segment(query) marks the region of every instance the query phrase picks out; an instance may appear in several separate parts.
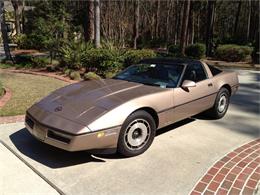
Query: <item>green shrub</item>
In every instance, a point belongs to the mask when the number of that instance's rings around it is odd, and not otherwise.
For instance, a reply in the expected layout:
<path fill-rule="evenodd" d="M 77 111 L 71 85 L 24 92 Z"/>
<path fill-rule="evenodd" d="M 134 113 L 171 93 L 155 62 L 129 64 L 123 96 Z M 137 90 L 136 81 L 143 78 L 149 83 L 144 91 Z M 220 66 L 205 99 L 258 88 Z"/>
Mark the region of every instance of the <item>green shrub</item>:
<path fill-rule="evenodd" d="M 243 61 L 246 60 L 249 55 L 251 55 L 252 51 L 252 48 L 247 46 L 244 46 L 229 44 L 225 45 L 220 45 L 216 50 L 216 57 L 221 60 L 233 62 Z"/>
<path fill-rule="evenodd" d="M 81 80 L 81 77 L 79 72 L 77 71 L 72 71 L 69 75 L 69 77 L 73 80 Z"/>
<path fill-rule="evenodd" d="M 0 64 L 0 68 L 3 69 L 11 68 L 15 66 L 16 65 L 12 63 L 8 63 L 7 61 L 2 60 L 2 62 Z"/>
<path fill-rule="evenodd" d="M 0 80 L 0 98 L 3 94 L 4 96 L 4 89 L 2 84 Z"/>
<path fill-rule="evenodd" d="M 254 48 L 252 54 L 251 55 L 253 64 L 254 63 L 259 64 L 260 62 L 260 58 L 259 43 L 259 38 L 257 38 L 255 42 L 253 44 Z"/>
<path fill-rule="evenodd" d="M 16 44 L 17 44 L 18 48 L 22 49 L 20 48 L 24 49 L 28 48 L 27 44 L 28 40 L 27 39 L 27 35 L 25 34 L 20 34 L 18 35 L 14 35 L 12 38 L 12 42 Z"/>
<path fill-rule="evenodd" d="M 93 72 L 87 72 L 89 73 L 85 73 L 83 77 L 84 80 L 97 80 L 101 79 L 101 77 L 95 73 Z"/>
<path fill-rule="evenodd" d="M 168 48 L 168 52 L 170 56 L 175 57 L 180 57 L 181 56 L 181 52 L 180 47 L 179 45 L 170 45 Z"/>
<path fill-rule="evenodd" d="M 49 66 L 46 66 L 46 70 L 49 72 L 55 72 L 57 70 L 55 66 L 51 65 L 47 65 Z"/>
<path fill-rule="evenodd" d="M 141 60 L 141 59 L 148 58 L 156 57 L 156 53 L 152 50 L 147 49 L 135 50 L 131 49 L 133 50 L 130 50 L 126 51 L 126 52 L 123 57 L 124 57 L 124 65 L 127 66 L 134 64 Z"/>
<path fill-rule="evenodd" d="M 105 78 L 109 79 L 110 78 L 114 77 L 116 74 L 116 72 L 106 72 L 105 74 Z"/>
<path fill-rule="evenodd" d="M 23 64 L 32 63 L 32 57 L 33 56 L 29 55 L 23 54 L 25 55 L 16 55 L 15 58 L 15 62 L 18 64 Z"/>
<path fill-rule="evenodd" d="M 185 54 L 189 57 L 197 59 L 201 59 L 204 55 L 205 56 L 206 49 L 205 45 L 200 43 L 198 43 L 190 45 L 185 48 Z"/>
<path fill-rule="evenodd" d="M 100 48 L 96 49 L 92 49 L 87 51 L 83 61 L 85 68 L 90 71 L 97 69 L 100 74 L 103 74 L 107 71 L 116 71 L 122 68 L 123 63 L 122 65 L 123 57 L 121 51 L 120 51 L 116 49 L 109 49 Z"/>
<path fill-rule="evenodd" d="M 16 55 L 15 57 L 15 61 L 18 67 L 29 68 L 33 68 L 46 67 L 49 63 L 50 65 L 50 61 L 47 57 L 35 56 L 27 54 L 23 54 L 25 55 Z"/>
<path fill-rule="evenodd" d="M 86 57 L 86 53 L 87 51 L 92 49 L 92 45 L 88 43 L 86 44 L 84 43 L 73 42 L 69 43 L 60 48 L 59 52 L 60 54 L 61 60 L 61 64 L 71 69 L 76 69 L 74 70 L 84 67 L 83 62 Z"/>
<path fill-rule="evenodd" d="M 67 76 L 69 76 L 72 71 L 72 70 L 67 68 L 65 69 L 64 70 L 64 74 Z"/>
<path fill-rule="evenodd" d="M 46 57 L 38 57 L 36 56 L 31 58 L 33 68 L 34 67 L 45 67 L 50 64 L 50 59 Z"/>
<path fill-rule="evenodd" d="M 260 62 L 260 54 L 259 49 L 258 51 L 256 47 L 254 47 L 252 54 L 251 53 L 253 63 L 259 64 Z"/>

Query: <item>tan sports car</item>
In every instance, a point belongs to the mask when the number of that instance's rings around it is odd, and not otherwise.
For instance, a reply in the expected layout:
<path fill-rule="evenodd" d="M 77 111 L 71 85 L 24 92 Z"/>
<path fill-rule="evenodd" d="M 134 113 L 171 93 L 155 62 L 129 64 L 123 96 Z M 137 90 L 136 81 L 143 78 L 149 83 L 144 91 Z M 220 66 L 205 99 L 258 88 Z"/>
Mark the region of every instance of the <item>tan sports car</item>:
<path fill-rule="evenodd" d="M 38 139 L 45 143 L 65 150 L 72 151 L 89 150 L 107 152 L 113 152 L 117 151 L 125 156 L 133 156 L 138 155 L 147 150 L 152 143 L 156 133 L 156 130 L 178 121 L 205 111 L 208 116 L 217 119 L 222 118 L 227 111 L 229 103 L 230 96 L 236 92 L 239 86 L 237 74 L 233 72 L 227 72 L 220 70 L 201 61 L 178 59 L 160 59 L 156 58 L 143 60 L 137 64 L 129 67 L 111 79 L 84 81 L 64 87 L 55 91 L 28 109 L 25 122 L 26 126 L 30 133 Z"/>

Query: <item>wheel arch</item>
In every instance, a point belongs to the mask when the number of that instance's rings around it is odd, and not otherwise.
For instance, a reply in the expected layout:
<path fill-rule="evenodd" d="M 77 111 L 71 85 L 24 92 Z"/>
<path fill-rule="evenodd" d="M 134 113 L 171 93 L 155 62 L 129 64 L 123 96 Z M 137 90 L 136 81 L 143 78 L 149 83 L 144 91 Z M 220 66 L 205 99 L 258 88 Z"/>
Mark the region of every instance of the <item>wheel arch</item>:
<path fill-rule="evenodd" d="M 156 129 L 159 125 L 159 118 L 157 113 L 153 108 L 149 107 L 143 107 L 139 108 L 131 113 L 131 114 L 138 111 L 142 110 L 148 112 L 153 118 L 155 122 L 156 126 Z"/>
<path fill-rule="evenodd" d="M 232 93 L 232 91 L 231 86 L 229 84 L 225 84 L 223 85 L 222 85 L 220 89 L 222 88 L 226 88 L 229 92 L 230 97 Z"/>

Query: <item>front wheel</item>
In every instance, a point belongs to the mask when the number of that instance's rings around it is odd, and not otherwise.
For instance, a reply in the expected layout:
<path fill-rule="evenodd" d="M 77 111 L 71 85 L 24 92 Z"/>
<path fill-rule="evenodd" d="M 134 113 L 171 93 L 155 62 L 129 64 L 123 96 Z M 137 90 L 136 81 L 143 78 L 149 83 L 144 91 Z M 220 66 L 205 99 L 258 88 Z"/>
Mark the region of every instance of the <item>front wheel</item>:
<path fill-rule="evenodd" d="M 224 117 L 225 113 L 226 114 L 229 104 L 230 95 L 229 91 L 225 88 L 221 88 L 217 95 L 214 106 L 208 111 L 209 115 L 213 118 L 215 119 L 219 119 L 223 117 Z"/>
<path fill-rule="evenodd" d="M 152 143 L 155 136 L 156 128 L 155 122 L 152 116 L 148 113 L 140 110 L 140 111 L 135 112 L 128 117 L 122 126 L 119 137 L 117 151 L 124 156 L 130 157 L 135 156 L 141 154 L 149 148 Z"/>

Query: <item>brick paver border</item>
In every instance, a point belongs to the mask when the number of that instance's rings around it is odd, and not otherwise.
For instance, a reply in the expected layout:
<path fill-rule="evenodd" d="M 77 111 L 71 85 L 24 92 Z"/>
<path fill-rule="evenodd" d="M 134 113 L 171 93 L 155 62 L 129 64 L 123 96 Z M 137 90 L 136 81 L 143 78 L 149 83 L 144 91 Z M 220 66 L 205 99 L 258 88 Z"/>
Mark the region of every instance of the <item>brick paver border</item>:
<path fill-rule="evenodd" d="M 60 75 L 56 75 L 55 73 L 43 72 L 39 72 L 28 70 L 18 70 L 10 69 L 5 71 L 15 73 L 31 74 L 33 75 L 44 76 L 49 77 L 64 81 L 70 83 L 75 83 L 79 81 L 75 81 L 68 78 L 66 78 Z M 19 122 L 23 122 L 25 117 L 25 115 L 18 115 L 16 116 L 12 116 L 0 117 L 0 124 L 13 123 Z M 4 106 L 11 98 L 11 90 L 7 88 L 5 88 L 5 92 L 4 96 L 0 98 L 0 108 Z"/>
<path fill-rule="evenodd" d="M 16 116 L 8 116 L 0 117 L 0 124 L 14 123 L 19 122 L 23 122 L 25 118 L 25 115 L 18 115 Z"/>
<path fill-rule="evenodd" d="M 7 72 L 18 73 L 29 74 L 41 76 L 44 76 L 53 78 L 63 81 L 70 83 L 75 83 L 79 81 L 72 80 L 61 75 L 58 75 L 54 73 L 40 71 L 24 70 L 8 69 Z"/>
<path fill-rule="evenodd" d="M 238 194 L 247 195 L 253 195 L 257 188 L 260 178 L 260 139 L 257 139 L 246 144 L 236 149 L 225 156 L 214 164 L 198 182 L 194 187 L 190 194 L 191 195 L 208 194 L 227 195 L 225 194 L 234 195 L 240 195 Z"/>

